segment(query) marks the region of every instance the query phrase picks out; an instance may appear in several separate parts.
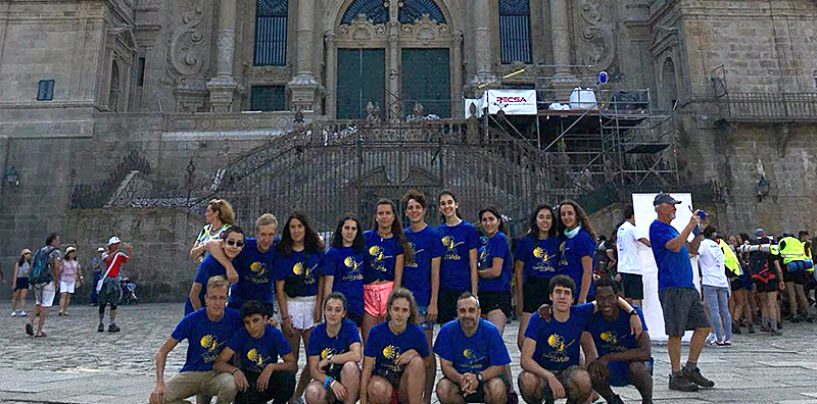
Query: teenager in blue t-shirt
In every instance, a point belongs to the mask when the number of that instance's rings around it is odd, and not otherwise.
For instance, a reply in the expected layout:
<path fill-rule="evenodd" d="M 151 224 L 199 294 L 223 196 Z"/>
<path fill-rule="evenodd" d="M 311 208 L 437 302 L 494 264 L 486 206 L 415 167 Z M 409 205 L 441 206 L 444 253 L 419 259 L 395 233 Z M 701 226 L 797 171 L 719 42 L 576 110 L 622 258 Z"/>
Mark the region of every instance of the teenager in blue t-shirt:
<path fill-rule="evenodd" d="M 507 227 L 498 211 L 494 208 L 486 208 L 479 211 L 480 224 L 484 233 L 484 243 L 479 247 L 478 256 L 479 296 L 480 304 L 483 316 L 495 324 L 502 335 L 507 320 L 511 315 L 511 281 L 513 260 L 511 254 L 509 241 L 507 237 Z"/>
<path fill-rule="evenodd" d="M 235 402 L 239 404 L 246 403 L 265 403 L 271 400 L 275 403 L 286 403 L 292 395 L 295 385 L 295 373 L 297 369 L 297 361 L 282 333 L 269 323 L 268 309 L 259 301 L 248 301 L 242 307 L 240 313 L 244 326 L 229 339 L 226 346 L 219 356 L 215 369 L 234 378 L 238 391 Z M 240 367 L 234 366 L 230 363 L 239 363 Z M 277 362 L 280 356 L 282 363 Z M 238 361 L 233 362 L 234 356 Z"/>
<path fill-rule="evenodd" d="M 305 350 L 308 345 L 310 333 L 315 324 L 320 322 L 320 292 L 318 283 L 324 259 L 324 247 L 323 242 L 312 228 L 306 216 L 299 212 L 294 212 L 286 221 L 281 240 L 277 248 L 276 271 L 276 296 L 281 314 L 282 330 L 293 351 L 294 357 L 298 357 L 302 339 Z M 310 379 L 307 372 L 301 372 L 295 391 L 295 397 L 300 397 Z"/>
<path fill-rule="evenodd" d="M 211 277 L 206 283 L 205 307 L 196 311 L 185 317 L 181 321 L 156 355 L 156 386 L 150 397 L 151 404 L 158 404 L 166 402 L 177 402 L 193 395 L 212 396 L 218 397 L 218 402 L 223 403 L 231 402 L 236 394 L 236 386 L 232 376 L 228 374 L 219 374 L 213 367 L 218 356 L 234 333 L 241 328 L 241 320 L 237 311 L 226 307 L 229 284 L 223 276 Z M 179 374 L 164 382 L 164 373 L 167 356 L 185 338 L 188 342 L 186 361 Z M 201 386 L 193 391 L 189 390 L 191 385 Z"/>
<path fill-rule="evenodd" d="M 539 402 L 544 399 L 548 402 L 569 396 L 571 402 L 584 403 L 593 391 L 587 371 L 579 368 L 579 350 L 581 336 L 596 310 L 596 302 L 573 306 L 573 292 L 576 286 L 572 278 L 565 275 L 558 275 L 551 279 L 549 287 L 551 299 L 553 303 L 551 310 L 544 310 L 545 318 L 541 310 L 532 316 L 526 332 L 521 354 L 520 363 L 523 370 L 519 378 L 519 388 L 526 402 Z M 642 326 L 637 316 L 630 319 L 632 333 L 639 336 Z M 630 313 L 634 309 L 623 299 L 617 299 L 620 307 Z"/>
<path fill-rule="evenodd" d="M 369 331 L 373 326 L 383 321 L 387 313 L 386 303 L 392 290 L 401 287 L 405 263 L 413 261 L 413 254 L 404 233 L 400 219 L 396 214 L 396 207 L 392 201 L 383 198 L 376 204 L 374 229 L 364 232 L 364 237 L 366 249 L 364 272 L 364 302 L 363 333 L 364 345 L 367 340 Z"/>
<path fill-rule="evenodd" d="M 199 266 L 185 306 L 185 316 L 202 307 L 205 293 L 204 286 L 209 278 L 216 276 L 226 276 L 226 269 L 212 255 L 208 255 Z M 238 256 L 244 246 L 244 237 L 243 230 L 237 226 L 231 226 L 224 234 L 224 238 L 221 244 L 222 253 L 230 260 Z"/>
<path fill-rule="evenodd" d="M 473 225 L 461 219 L 458 212 L 458 203 L 455 195 L 450 191 L 443 191 L 438 198 L 439 207 L 444 223 L 436 227 L 446 252 L 441 261 L 440 276 L 440 286 L 438 310 L 438 323 L 443 324 L 456 318 L 456 300 L 464 292 L 469 291 L 476 296 L 478 291 L 477 254 L 479 243 L 479 234 Z"/>
<path fill-rule="evenodd" d="M 365 244 L 360 223 L 356 217 L 350 215 L 344 217 L 339 221 L 335 231 L 332 236 L 331 246 L 325 257 L 324 266 L 324 289 L 323 294 L 327 296 L 333 291 L 342 293 L 346 297 L 348 309 L 345 316 L 355 323 L 358 327 L 362 326 L 364 308 L 363 293 L 363 279 Z"/>
<path fill-rule="evenodd" d="M 267 306 L 271 317 L 274 313 L 274 279 L 276 250 L 275 246 L 278 222 L 276 217 L 269 213 L 265 213 L 257 218 L 255 225 L 255 237 L 245 237 L 245 247 L 234 260 L 236 265 L 224 255 L 219 241 L 208 242 L 208 250 L 211 254 L 228 272 L 233 269 L 239 274 L 238 282 L 232 285 L 228 305 L 227 306 L 239 310 L 245 301 L 255 300 L 261 302 Z"/>
<path fill-rule="evenodd" d="M 478 300 L 472 294 L 464 294 L 457 302 L 458 319 L 445 324 L 441 328 L 434 345 L 434 352 L 439 356 L 444 377 L 437 385 L 437 395 L 442 404 L 467 402 L 504 403 L 508 394 L 506 384 L 511 384 L 512 379 L 503 380 L 510 358 L 499 330 L 489 321 L 482 319 Z"/>
<path fill-rule="evenodd" d="M 360 389 L 361 395 L 360 400 L 361 404 L 366 404 L 370 401 L 380 403 L 390 402 L 395 395 L 400 402 L 407 402 L 411 404 L 418 404 L 423 401 L 426 367 L 425 361 L 429 359 L 429 349 L 423 332 L 416 324 L 417 311 L 415 302 L 411 292 L 403 288 L 393 290 L 388 299 L 388 313 L 386 321 L 372 328 L 368 341 L 364 347 L 364 358 Z"/>
<path fill-rule="evenodd" d="M 559 209 L 560 220 L 559 227 L 561 240 L 560 249 L 559 273 L 569 275 L 579 288 L 575 291 L 576 303 L 580 304 L 593 300 L 594 292 L 592 285 L 593 278 L 592 269 L 593 257 L 595 253 L 595 235 L 585 212 L 576 202 L 568 200 L 561 203 Z"/>
<path fill-rule="evenodd" d="M 653 360 L 651 356 L 651 349 L 649 333 L 641 311 L 635 307 L 636 314 L 641 322 L 643 331 L 638 338 L 630 333 L 630 314 L 620 309 L 617 303 L 619 297 L 617 284 L 610 277 L 603 277 L 596 284 L 596 294 L 598 310 L 589 323 L 587 331 L 592 335 L 598 355 L 598 359 L 587 357 L 588 367 L 594 389 L 609 403 L 623 403 L 620 397 L 613 392 L 610 386 L 624 386 L 632 384 L 640 392 L 643 402 L 652 402 L 653 383 L 652 378 Z"/>
<path fill-rule="evenodd" d="M 347 302 L 345 296 L 339 292 L 331 292 L 324 301 L 324 312 L 325 322 L 317 325 L 311 334 L 310 341 L 307 351 L 307 367 L 312 379 L 305 392 L 305 399 L 308 404 L 323 404 L 341 401 L 350 404 L 355 403 L 358 399 L 360 376 L 360 369 L 357 363 L 362 359 L 361 349 L 361 341 L 357 326 L 351 321 L 344 318 L 347 312 Z"/>
<path fill-rule="evenodd" d="M 403 208 L 410 223 L 405 232 L 414 253 L 414 262 L 406 264 L 404 272 L 404 286 L 412 292 L 418 305 L 418 324 L 424 329 L 428 346 L 432 344 L 434 327 L 438 316 L 439 277 L 442 257 L 445 253 L 439 233 L 425 222 L 427 202 L 425 194 L 416 190 L 409 190 L 402 198 Z M 431 397 L 433 387 L 433 382 L 436 376 L 436 360 L 427 361 L 426 388 L 425 393 L 426 397 Z"/>
<path fill-rule="evenodd" d="M 545 204 L 536 207 L 529 219 L 529 227 L 528 234 L 516 241 L 516 248 L 514 253 L 515 263 L 515 275 L 516 313 L 519 319 L 519 325 L 517 341 L 520 350 L 524 340 L 524 334 L 531 316 L 542 304 L 550 304 L 548 289 L 550 279 L 556 275 L 559 255 L 559 239 L 556 233 L 556 226 L 552 207 Z"/>

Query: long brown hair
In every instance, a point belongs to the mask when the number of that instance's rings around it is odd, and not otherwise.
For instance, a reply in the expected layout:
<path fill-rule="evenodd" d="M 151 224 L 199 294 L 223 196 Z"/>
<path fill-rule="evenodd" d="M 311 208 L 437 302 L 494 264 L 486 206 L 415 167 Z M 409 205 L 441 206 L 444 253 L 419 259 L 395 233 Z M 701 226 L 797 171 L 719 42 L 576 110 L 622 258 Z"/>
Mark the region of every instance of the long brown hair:
<path fill-rule="evenodd" d="M 590 234 L 591 237 L 595 242 L 596 238 L 596 234 L 592 227 L 588 217 L 585 212 L 578 203 L 572 200 L 564 200 L 559 206 L 557 212 L 558 212 L 559 226 L 559 233 L 562 234 L 566 228 L 565 224 L 561 221 L 561 210 L 564 205 L 569 205 L 573 207 L 576 213 L 577 221 L 582 227 L 585 230 Z"/>
<path fill-rule="evenodd" d="M 390 314 L 390 310 L 394 301 L 400 298 L 404 298 L 408 300 L 410 305 L 410 315 L 408 321 L 409 324 L 417 325 L 418 313 L 417 304 L 415 299 L 411 291 L 405 288 L 401 287 L 393 290 L 390 294 L 387 303 L 387 309 L 386 320 L 387 322 L 391 320 Z"/>
<path fill-rule="evenodd" d="M 398 242 L 403 250 L 405 264 L 409 264 L 414 263 L 414 252 L 405 235 L 402 224 L 395 205 L 393 201 L 383 198 L 382 198 L 377 201 L 376 207 L 383 205 L 389 205 L 391 208 L 393 213 L 394 219 L 391 226 L 391 231 L 394 236 L 397 237 Z M 380 228 L 377 222 L 376 211 L 373 221 L 373 229 L 376 231 Z"/>

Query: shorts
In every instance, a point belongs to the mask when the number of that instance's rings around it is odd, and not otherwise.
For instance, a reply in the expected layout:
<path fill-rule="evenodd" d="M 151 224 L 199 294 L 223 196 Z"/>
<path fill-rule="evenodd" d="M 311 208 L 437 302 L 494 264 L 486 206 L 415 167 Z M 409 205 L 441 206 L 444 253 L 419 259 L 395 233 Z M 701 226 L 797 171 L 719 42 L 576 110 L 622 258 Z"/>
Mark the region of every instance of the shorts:
<path fill-rule="evenodd" d="M 67 282 L 61 281 L 60 284 L 60 293 L 66 293 L 73 294 L 75 291 L 75 282 Z"/>
<path fill-rule="evenodd" d="M 433 330 L 436 323 L 427 319 L 428 313 L 428 306 L 418 306 L 418 313 L 419 317 L 423 320 L 417 324 L 421 329 L 426 330 Z M 420 319 L 417 320 L 420 321 Z"/>
<path fill-rule="evenodd" d="M 315 324 L 313 314 L 316 302 L 316 296 L 304 296 L 302 297 L 287 298 L 287 302 L 288 314 L 291 318 L 293 327 L 299 330 L 304 330 L 311 329 Z"/>
<path fill-rule="evenodd" d="M 261 392 L 257 390 L 257 380 L 261 373 L 244 371 L 244 373 L 249 385 L 245 391 L 239 391 L 236 395 L 234 404 L 244 404 L 265 403 L 273 400 L 274 403 L 284 403 L 291 397 L 295 389 L 295 373 L 284 371 L 273 371 L 269 379 L 267 389 Z"/>
<path fill-rule="evenodd" d="M 788 271 L 784 272 L 784 281 L 788 283 L 789 282 L 800 285 L 804 285 L 808 284 L 811 273 L 807 273 L 806 271 L 797 271 L 793 272 Z"/>
<path fill-rule="evenodd" d="M 117 278 L 106 278 L 103 282 L 102 287 L 98 294 L 98 302 L 100 306 L 104 306 L 108 304 L 114 306 L 118 304 L 121 298 L 121 281 Z"/>
<path fill-rule="evenodd" d="M 582 371 L 581 367 L 574 365 L 572 365 L 562 370 L 556 371 L 551 371 L 555 376 L 560 383 L 567 389 L 569 379 L 572 374 L 577 371 Z M 544 400 L 553 400 L 553 394 L 547 382 L 544 382 Z"/>
<path fill-rule="evenodd" d="M 607 367 L 609 372 L 609 376 L 608 381 L 611 386 L 620 387 L 626 386 L 632 384 L 629 373 L 629 362 L 613 361 L 608 363 Z M 654 358 L 650 358 L 649 360 L 644 362 L 652 376 L 653 373 L 654 365 Z"/>
<path fill-rule="evenodd" d="M 444 324 L 457 318 L 457 301 L 460 295 L 461 295 L 466 291 L 462 290 L 450 290 L 440 289 L 438 297 L 438 324 Z"/>
<path fill-rule="evenodd" d="M 641 300 L 644 298 L 643 287 L 642 275 L 637 274 L 621 273 L 621 280 L 623 292 L 625 297 L 632 299 Z"/>
<path fill-rule="evenodd" d="M 659 291 L 659 299 L 661 303 L 665 325 L 665 332 L 668 336 L 675 337 L 683 336 L 686 330 L 693 330 L 697 328 L 710 328 L 711 325 L 701 300 L 701 296 L 695 288 L 679 288 L 671 287 Z"/>
<path fill-rule="evenodd" d="M 466 396 L 462 396 L 466 403 L 485 403 L 485 390 L 484 392 L 485 381 L 481 381 L 478 385 L 475 392 Z M 504 375 L 497 376 L 506 384 L 506 392 L 510 394 L 511 390 L 508 382 Z M 451 380 L 444 376 L 443 378 L 448 380 L 457 388 L 460 395 L 462 395 L 462 393 L 457 382 Z"/>
<path fill-rule="evenodd" d="M 378 318 L 385 317 L 387 313 L 388 298 L 393 288 L 394 283 L 390 281 L 376 284 L 364 284 L 363 288 L 364 306 L 364 312 Z"/>
<path fill-rule="evenodd" d="M 511 299 L 511 295 L 510 291 L 479 291 L 478 296 L 480 304 L 480 308 L 483 314 L 486 315 L 492 311 L 497 310 L 501 310 L 507 318 L 510 318 L 512 313 Z"/>
<path fill-rule="evenodd" d="M 528 277 L 523 284 L 523 312 L 528 313 L 534 313 L 543 304 L 552 304 L 548 293 L 550 278 L 542 278 Z"/>
<path fill-rule="evenodd" d="M 772 279 L 765 283 L 764 283 L 754 279 L 754 283 L 756 284 L 758 293 L 766 293 L 775 292 L 779 291 L 779 281 L 776 279 Z"/>
<path fill-rule="evenodd" d="M 32 287 L 35 298 L 35 304 L 45 308 L 51 307 L 53 303 L 56 292 L 55 291 L 55 284 L 52 282 L 36 284 L 35 283 Z"/>
<path fill-rule="evenodd" d="M 16 280 L 15 284 L 14 291 L 21 290 L 28 290 L 30 286 L 28 277 L 18 277 Z"/>

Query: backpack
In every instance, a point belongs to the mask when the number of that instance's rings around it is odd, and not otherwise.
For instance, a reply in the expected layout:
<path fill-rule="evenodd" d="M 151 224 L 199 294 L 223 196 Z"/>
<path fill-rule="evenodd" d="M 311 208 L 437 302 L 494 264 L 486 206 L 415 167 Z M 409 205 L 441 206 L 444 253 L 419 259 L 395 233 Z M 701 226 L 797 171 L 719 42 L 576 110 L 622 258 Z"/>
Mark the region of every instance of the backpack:
<path fill-rule="evenodd" d="M 51 282 L 53 279 L 50 269 L 49 261 L 50 255 L 55 249 L 54 247 L 46 246 L 37 251 L 33 259 L 29 273 L 29 282 L 32 284 L 42 284 Z"/>

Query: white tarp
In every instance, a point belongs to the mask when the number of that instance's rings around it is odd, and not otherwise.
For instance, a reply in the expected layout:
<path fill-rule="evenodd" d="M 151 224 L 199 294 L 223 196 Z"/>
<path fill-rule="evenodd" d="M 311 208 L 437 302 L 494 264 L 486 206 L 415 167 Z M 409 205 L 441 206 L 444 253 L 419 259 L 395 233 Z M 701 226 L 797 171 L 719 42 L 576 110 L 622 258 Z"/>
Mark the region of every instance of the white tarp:
<path fill-rule="evenodd" d="M 668 338 L 664 330 L 663 312 L 658 296 L 657 266 L 651 248 L 645 246 L 637 242 L 642 272 L 642 277 L 644 289 L 643 311 L 652 341 L 666 341 Z M 635 215 L 635 223 L 639 233 L 649 237 L 649 227 L 657 216 L 652 203 L 657 194 L 633 194 L 632 199 Z M 683 203 L 677 205 L 676 219 L 670 224 L 680 232 L 686 226 L 692 214 L 687 206 L 693 206 L 691 194 L 671 193 L 672 197 Z M 699 289 L 700 279 L 698 271 L 697 256 L 691 259 L 694 285 Z M 693 332 L 688 331 L 682 339 L 688 342 Z"/>
<path fill-rule="evenodd" d="M 535 90 L 515 89 L 499 90 L 491 90 L 487 91 L 488 97 L 489 114 L 495 114 L 502 110 L 507 115 L 537 115 L 537 99 Z"/>

